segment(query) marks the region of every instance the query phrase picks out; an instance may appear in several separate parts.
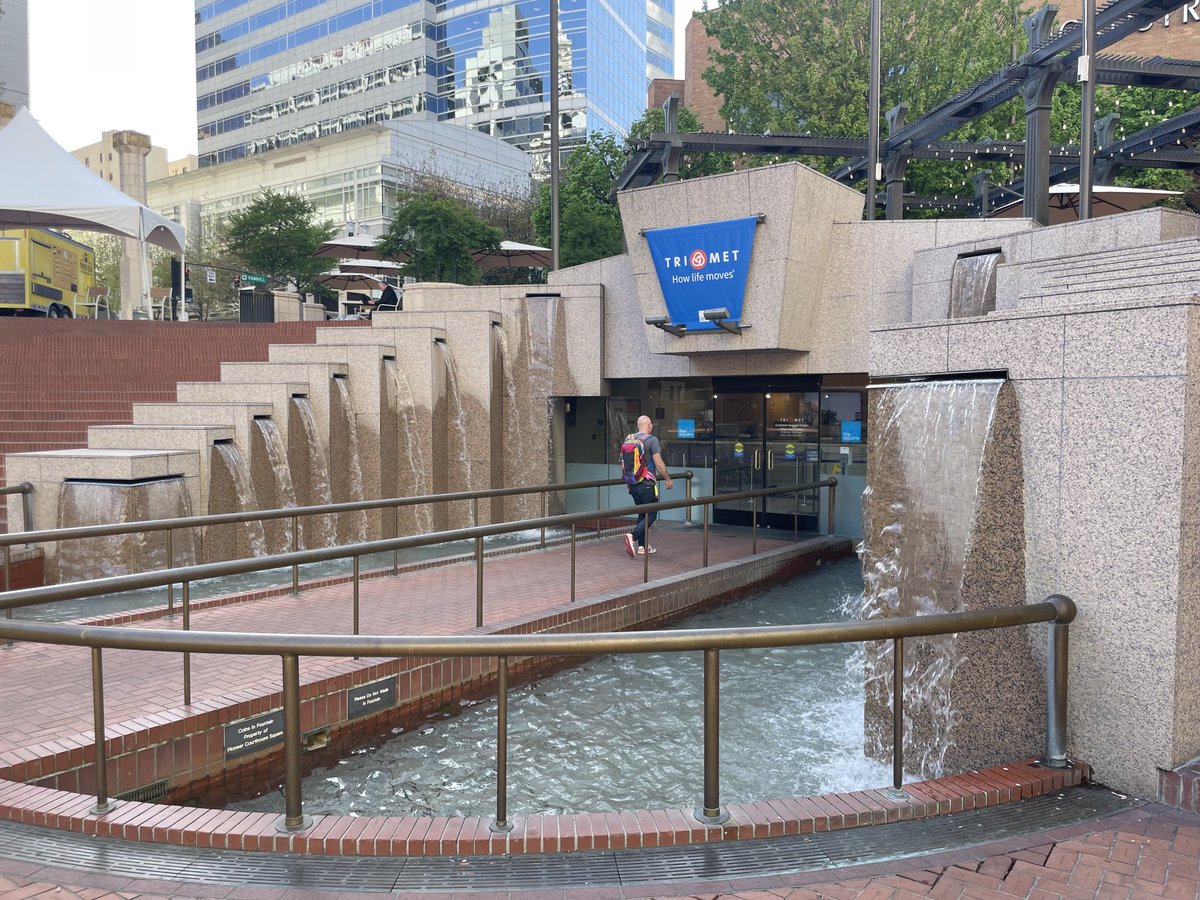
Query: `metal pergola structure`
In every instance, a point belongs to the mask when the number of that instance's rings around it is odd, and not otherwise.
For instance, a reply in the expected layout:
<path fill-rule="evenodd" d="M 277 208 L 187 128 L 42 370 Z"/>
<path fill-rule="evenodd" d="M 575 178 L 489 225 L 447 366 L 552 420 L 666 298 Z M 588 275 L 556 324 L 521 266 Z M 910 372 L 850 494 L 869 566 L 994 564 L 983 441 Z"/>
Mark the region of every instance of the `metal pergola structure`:
<path fill-rule="evenodd" d="M 1031 50 L 1015 62 L 974 84 L 911 124 L 904 123 L 906 107 L 901 105 L 887 112 L 889 136 L 882 141 L 879 156 L 884 170 L 886 218 L 900 219 L 905 205 L 968 210 L 981 215 L 1016 195 L 1024 198 L 1025 215 L 1045 224 L 1049 218 L 1049 186 L 1080 175 L 1079 147 L 1052 144 L 1049 117 L 1053 89 L 1059 82 L 1076 80 L 1083 33 L 1073 22 L 1055 36 L 1051 31 L 1055 8 L 1048 6 L 1023 23 Z M 680 161 L 684 153 L 711 152 L 847 157 L 829 176 L 850 185 L 866 177 L 868 138 L 706 133 L 680 134 L 673 129 L 674 115 L 668 110 L 666 131 L 631 144 L 632 153 L 614 188 L 618 190 L 678 179 Z M 1111 140 L 1111 118 L 1097 122 L 1094 159 L 1096 183 L 1110 183 L 1119 167 L 1200 169 L 1200 152 L 1190 146 L 1200 125 L 1200 109 L 1195 109 L 1118 141 Z M 904 179 L 909 160 L 934 159 L 1023 164 L 1024 179 L 1001 187 L 976 177 L 976 198 L 924 198 L 904 194 Z M 1104 84 L 1200 91 L 1200 61 L 1098 55 L 1095 60 L 1095 81 Z M 1177 0 L 1114 0 L 1096 12 L 1096 50 L 1104 49 L 1177 6 Z M 1019 95 L 1023 98 L 1026 120 L 1026 138 L 1022 141 L 943 142 L 940 138 Z"/>

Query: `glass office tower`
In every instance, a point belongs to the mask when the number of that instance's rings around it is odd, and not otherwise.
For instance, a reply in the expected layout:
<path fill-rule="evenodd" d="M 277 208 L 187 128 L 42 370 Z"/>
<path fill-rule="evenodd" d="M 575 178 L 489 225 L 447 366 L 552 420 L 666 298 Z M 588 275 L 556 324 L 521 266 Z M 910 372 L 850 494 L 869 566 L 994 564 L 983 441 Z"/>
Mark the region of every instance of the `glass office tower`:
<path fill-rule="evenodd" d="M 648 75 L 671 61 L 662 54 L 664 5 L 652 0 L 560 0 L 560 34 L 551 41 L 548 0 L 503 3 L 484 0 L 449 0 L 440 4 L 405 0 L 196 0 L 196 58 L 200 166 L 209 166 L 332 134 L 364 124 L 400 118 L 445 120 L 495 136 L 533 153 L 535 174 L 548 170 L 549 61 L 552 43 L 560 63 L 560 105 L 564 151 L 596 129 L 622 135 L 644 110 Z"/>

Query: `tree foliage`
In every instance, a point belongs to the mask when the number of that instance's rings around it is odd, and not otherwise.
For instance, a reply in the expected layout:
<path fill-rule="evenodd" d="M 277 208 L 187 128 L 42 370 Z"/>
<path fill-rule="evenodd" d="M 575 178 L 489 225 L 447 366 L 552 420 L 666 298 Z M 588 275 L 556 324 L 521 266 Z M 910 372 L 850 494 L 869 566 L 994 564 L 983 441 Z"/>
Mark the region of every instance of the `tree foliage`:
<path fill-rule="evenodd" d="M 376 251 L 382 258 L 405 262 L 405 273 L 419 280 L 474 284 L 480 281 L 480 270 L 471 257 L 472 250 L 498 250 L 502 234 L 499 229 L 485 222 L 465 204 L 452 198 L 432 196 L 422 193 L 401 194 L 399 204 L 386 232 L 376 244 Z"/>
<path fill-rule="evenodd" d="M 231 255 L 249 270 L 266 275 L 271 279 L 272 286 L 285 288 L 292 283 L 301 292 L 311 290 L 313 277 L 329 268 L 329 260 L 312 256 L 320 244 L 334 236 L 336 229 L 332 223 L 316 221 L 316 204 L 302 196 L 275 192 L 267 187 L 246 209 L 231 214 L 228 222 L 226 246 Z"/>
<path fill-rule="evenodd" d="M 610 196 L 611 189 L 624 164 L 624 154 L 613 135 L 594 132 L 568 158 L 561 174 L 559 187 L 560 221 L 559 262 L 565 268 L 622 253 L 623 233 L 619 210 Z M 533 219 L 537 240 L 548 247 L 551 240 L 550 203 L 550 183 L 542 183 Z"/>

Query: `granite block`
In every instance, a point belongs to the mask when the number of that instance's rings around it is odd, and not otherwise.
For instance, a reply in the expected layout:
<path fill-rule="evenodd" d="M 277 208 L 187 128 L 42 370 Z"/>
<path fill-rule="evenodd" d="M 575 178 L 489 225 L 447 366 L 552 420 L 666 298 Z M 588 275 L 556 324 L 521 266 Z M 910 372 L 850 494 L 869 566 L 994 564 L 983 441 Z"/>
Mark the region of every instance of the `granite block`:
<path fill-rule="evenodd" d="M 1007 370 L 1009 377 L 1014 379 L 1061 378 L 1063 374 L 1064 323 L 1061 317 L 988 318 L 956 321 L 948 325 L 948 371 L 976 371 Z"/>
<path fill-rule="evenodd" d="M 1188 308 L 1184 305 L 1083 313 L 1066 317 L 1063 360 L 1065 376 L 1072 377 L 1180 376 L 1186 373 Z"/>
<path fill-rule="evenodd" d="M 921 326 L 897 327 L 873 330 L 870 334 L 869 371 L 876 377 L 896 376 L 941 373 L 948 371 L 948 326 L 943 323 Z"/>

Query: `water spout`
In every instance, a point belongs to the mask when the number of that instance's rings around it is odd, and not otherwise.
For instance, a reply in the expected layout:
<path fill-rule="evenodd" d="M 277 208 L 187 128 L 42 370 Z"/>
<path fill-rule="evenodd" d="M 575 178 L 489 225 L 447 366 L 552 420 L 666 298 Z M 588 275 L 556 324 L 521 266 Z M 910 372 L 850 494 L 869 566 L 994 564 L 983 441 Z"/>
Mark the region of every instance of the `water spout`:
<path fill-rule="evenodd" d="M 394 410 L 400 432 L 399 457 L 395 462 L 397 477 L 396 485 L 399 496 L 424 496 L 431 492 L 430 473 L 416 415 L 415 402 L 406 376 L 394 359 L 384 359 L 388 401 L 395 404 Z M 401 534 L 425 534 L 433 531 L 432 511 L 428 503 L 401 510 L 401 521 L 411 520 L 401 526 Z M 385 461 L 385 468 L 391 465 Z"/>
<path fill-rule="evenodd" d="M 445 362 L 447 393 L 449 412 L 448 421 L 450 432 L 452 452 L 450 459 L 449 490 L 453 492 L 469 490 L 474 484 L 471 461 L 466 411 L 460 388 L 454 357 L 449 347 L 442 341 L 436 341 Z"/>
<path fill-rule="evenodd" d="M 335 464 L 331 470 L 333 485 L 333 497 L 335 502 L 360 501 L 365 498 L 357 418 L 354 411 L 347 379 L 337 377 L 333 378 L 335 409 L 331 411 L 331 461 L 334 447 L 338 448 Z M 339 543 L 357 543 L 367 540 L 367 520 L 366 511 L 338 513 L 337 534 Z"/>
<path fill-rule="evenodd" d="M 171 477 L 139 482 L 101 482 L 64 480 L 60 496 L 58 526 L 64 528 L 181 517 L 193 514 L 183 478 Z M 58 582 L 62 583 L 191 565 L 196 562 L 195 538 L 192 529 L 176 529 L 169 541 L 175 551 L 173 560 L 168 559 L 168 538 L 166 532 L 145 532 L 62 542 L 56 558 Z"/>
<path fill-rule="evenodd" d="M 996 268 L 1003 256 L 998 251 L 957 258 L 953 266 L 947 317 L 952 319 L 979 316 L 995 311 L 996 299 Z"/>
<path fill-rule="evenodd" d="M 284 508 L 297 506 L 296 494 L 282 437 L 273 420 L 268 417 L 255 417 L 254 422 L 258 432 L 259 444 L 269 466 L 270 480 L 265 491 L 256 484 L 256 493 L 265 507 Z M 291 550 L 293 537 L 291 519 L 280 519 L 265 523 L 268 541 L 272 554 Z M 297 521 L 298 530 L 302 530 L 302 524 Z"/>
<path fill-rule="evenodd" d="M 312 406 L 307 397 L 296 396 L 291 399 L 292 414 L 289 428 L 296 428 L 289 443 L 289 450 L 295 450 L 292 459 L 300 459 L 301 465 L 291 467 L 297 484 L 297 500 L 301 506 L 330 504 L 332 497 L 327 458 Z M 334 544 L 334 525 L 332 515 L 307 516 L 301 525 L 305 548 L 327 547 Z"/>
<path fill-rule="evenodd" d="M 248 512 L 259 509 L 246 459 L 234 443 L 221 440 L 212 446 L 208 497 L 210 513 Z M 205 552 L 208 560 L 216 560 L 266 555 L 265 532 L 261 521 L 249 520 L 244 523 L 210 526 L 205 534 Z"/>

